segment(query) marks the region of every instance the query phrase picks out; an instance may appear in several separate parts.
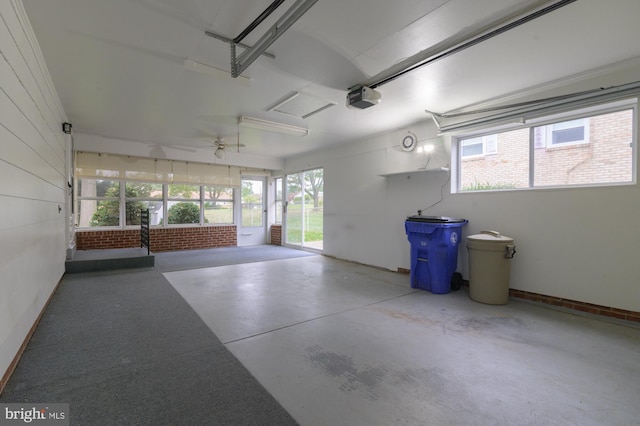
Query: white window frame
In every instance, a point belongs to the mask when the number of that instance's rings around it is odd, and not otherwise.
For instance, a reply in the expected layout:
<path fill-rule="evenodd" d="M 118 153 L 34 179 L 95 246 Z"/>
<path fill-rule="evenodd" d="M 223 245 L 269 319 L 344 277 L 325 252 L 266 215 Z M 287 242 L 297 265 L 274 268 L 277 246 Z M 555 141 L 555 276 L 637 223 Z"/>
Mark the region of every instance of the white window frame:
<path fill-rule="evenodd" d="M 163 225 L 167 227 L 183 227 L 203 225 L 204 219 L 203 185 L 199 185 L 191 183 L 181 184 L 183 183 L 174 183 L 172 184 L 164 184 L 164 195 L 165 199 L 164 210 Z M 174 204 L 169 203 L 182 203 L 180 202 L 198 204 L 199 210 L 199 223 L 189 223 L 169 224 L 169 210 Z M 193 198 L 169 197 L 169 185 L 181 185 L 199 187 L 199 196 L 197 199 Z"/>
<path fill-rule="evenodd" d="M 283 210 L 283 196 L 284 192 L 283 185 L 284 180 L 281 176 L 274 178 L 274 210 L 275 208 L 274 217 L 274 224 L 282 224 Z"/>
<path fill-rule="evenodd" d="M 123 189 L 123 183 L 118 179 L 102 178 L 93 177 L 89 178 L 82 178 L 84 180 L 89 180 L 96 181 L 96 188 L 97 186 L 97 181 L 101 181 L 118 182 L 118 195 L 113 197 L 99 196 L 91 196 L 81 195 L 79 192 L 74 194 L 74 198 L 71 202 L 76 203 L 74 214 L 74 227 L 77 229 L 118 229 L 122 227 L 122 224 L 124 215 L 122 207 Z M 83 210 L 82 201 L 96 201 L 96 209 L 101 201 L 117 201 L 119 204 L 118 225 L 105 225 L 98 227 L 93 227 L 89 226 L 83 227 L 79 227 L 79 217 L 82 213 Z M 76 183 L 73 187 L 80 188 L 80 184 Z M 81 178 L 75 178 L 79 181 Z"/>
<path fill-rule="evenodd" d="M 123 228 L 132 228 L 141 226 L 139 225 L 126 225 L 126 203 L 139 201 L 144 202 L 159 202 L 162 206 L 161 213 L 164 221 L 166 214 L 165 185 L 161 184 L 162 197 L 138 197 L 130 198 L 126 197 L 126 190 L 127 184 L 141 183 L 152 184 L 158 184 L 151 182 L 141 182 L 129 180 L 120 180 L 120 199 L 121 204 L 124 203 L 124 210 L 121 206 L 121 223 Z M 152 227 L 162 226 L 160 224 L 153 224 L 153 215 L 151 215 L 150 222 Z"/>
<path fill-rule="evenodd" d="M 236 202 L 237 194 L 236 189 L 230 187 L 226 187 L 219 185 L 201 185 L 201 199 L 202 201 L 201 218 L 202 225 L 206 226 L 211 225 L 233 225 L 235 220 L 235 213 L 237 209 Z M 230 203 L 232 207 L 231 218 L 232 216 L 232 222 L 213 222 L 205 223 L 205 205 L 207 202 L 220 203 Z M 227 189 L 231 189 L 231 199 L 217 198 L 206 198 L 206 187 L 214 187 Z"/>
<path fill-rule="evenodd" d="M 212 186 L 218 186 L 224 188 L 228 188 L 223 186 L 206 184 L 205 185 L 185 184 L 199 187 L 199 199 L 188 199 L 176 197 L 169 197 L 169 184 L 166 183 L 162 184 L 162 198 L 156 198 L 145 197 L 141 198 L 130 198 L 126 197 L 126 184 L 139 182 L 132 180 L 117 179 L 82 177 L 77 177 L 75 181 L 86 180 L 104 180 L 118 183 L 119 187 L 119 193 L 117 197 L 82 196 L 78 195 L 75 196 L 74 203 L 79 203 L 83 201 L 119 201 L 119 224 L 110 226 L 85 226 L 81 227 L 77 225 L 78 218 L 74 217 L 75 229 L 84 230 L 127 229 L 139 228 L 139 225 L 126 225 L 126 203 L 129 202 L 141 201 L 162 202 L 162 222 L 151 227 L 173 227 L 206 226 L 235 225 L 235 222 L 229 223 L 204 223 L 204 203 L 213 200 L 205 198 L 205 187 Z M 170 202 L 180 202 L 182 201 L 198 203 L 200 208 L 200 218 L 199 223 L 187 224 L 168 224 L 168 211 Z M 235 188 L 229 187 L 232 191 L 232 199 L 216 199 L 216 201 L 232 202 L 233 210 L 232 217 L 236 218 L 235 213 L 238 208 L 237 203 L 238 196 Z M 77 207 L 76 208 L 75 216 L 81 213 Z"/>
<path fill-rule="evenodd" d="M 561 147 L 565 147 L 588 144 L 590 140 L 590 117 L 583 117 L 585 118 L 580 118 L 552 123 L 544 126 L 537 126 L 534 131 L 540 131 L 534 137 L 536 138 L 534 142 L 536 148 L 541 148 L 552 149 Z M 583 138 L 579 140 L 570 141 L 553 143 L 554 132 L 565 129 L 561 128 L 556 129 L 555 127 L 565 125 L 574 122 L 581 122 L 580 125 L 571 126 L 571 128 L 583 127 Z"/>
<path fill-rule="evenodd" d="M 497 145 L 497 134 L 487 134 L 487 135 L 472 137 L 468 138 L 460 139 L 460 147 L 459 151 L 463 159 L 480 158 L 491 154 L 495 154 L 498 152 Z M 479 145 L 482 144 L 482 153 L 477 154 L 464 155 L 464 147 L 467 146 Z M 469 142 L 474 140 L 474 143 L 465 145 L 465 142 Z M 481 139 L 476 142 L 475 139 Z"/>
<path fill-rule="evenodd" d="M 524 128 L 530 128 L 529 187 L 522 188 L 499 189 L 499 191 L 513 191 L 564 188 L 636 185 L 637 180 L 637 160 L 638 108 L 639 97 L 632 97 L 617 101 L 604 103 L 597 105 L 558 113 L 540 118 L 523 121 L 525 124 L 504 125 L 483 130 L 482 133 L 474 133 L 452 136 L 452 164 L 455 164 L 455 179 L 452 179 L 451 193 L 473 193 L 477 191 L 464 191 L 460 188 L 461 178 L 461 169 L 464 160 L 484 157 L 485 153 L 481 155 L 463 156 L 462 141 L 484 136 L 492 135 Z M 631 180 L 622 182 L 610 182 L 570 185 L 536 186 L 533 180 L 535 160 L 534 152 L 537 147 L 554 148 L 585 144 L 590 142 L 589 126 L 591 117 L 627 110 L 632 110 L 632 161 Z M 585 140 L 547 145 L 547 140 L 551 140 L 551 135 L 547 136 L 548 130 L 554 124 L 572 121 L 578 119 L 584 119 L 585 131 Z M 543 144 L 536 140 L 534 129 L 544 127 Z M 485 191 L 497 191 L 491 189 Z"/>

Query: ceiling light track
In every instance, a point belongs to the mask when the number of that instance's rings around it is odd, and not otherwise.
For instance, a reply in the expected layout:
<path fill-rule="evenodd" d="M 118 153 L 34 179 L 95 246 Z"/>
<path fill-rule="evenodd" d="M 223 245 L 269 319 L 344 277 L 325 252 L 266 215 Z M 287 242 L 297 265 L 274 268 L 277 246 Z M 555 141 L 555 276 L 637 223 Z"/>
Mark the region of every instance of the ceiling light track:
<path fill-rule="evenodd" d="M 373 89 L 390 82 L 412 71 L 452 55 L 460 52 L 508 31 L 545 15 L 577 1 L 578 0 L 561 0 L 495 29 L 478 36 L 459 42 L 454 42 L 454 47 L 442 49 L 438 52 L 431 53 L 429 56 L 421 58 L 422 54 L 418 54 L 412 63 L 408 63 L 403 69 L 397 71 L 393 68 L 382 73 L 367 82 L 351 87 L 349 90 L 357 88 L 361 86 L 366 86 Z M 486 29 L 476 32 L 477 35 L 487 30 Z"/>

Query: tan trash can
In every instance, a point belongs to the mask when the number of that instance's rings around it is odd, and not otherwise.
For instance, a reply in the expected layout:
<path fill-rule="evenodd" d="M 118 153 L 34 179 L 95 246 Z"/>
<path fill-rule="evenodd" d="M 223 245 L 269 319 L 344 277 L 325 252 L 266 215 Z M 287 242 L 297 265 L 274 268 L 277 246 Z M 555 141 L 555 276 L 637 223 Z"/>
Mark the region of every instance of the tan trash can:
<path fill-rule="evenodd" d="M 467 247 L 469 254 L 469 283 L 470 297 L 475 301 L 488 304 L 507 304 L 509 295 L 510 260 L 515 254 L 514 239 L 502 235 L 496 231 L 481 231 L 481 233 L 467 237 Z"/>

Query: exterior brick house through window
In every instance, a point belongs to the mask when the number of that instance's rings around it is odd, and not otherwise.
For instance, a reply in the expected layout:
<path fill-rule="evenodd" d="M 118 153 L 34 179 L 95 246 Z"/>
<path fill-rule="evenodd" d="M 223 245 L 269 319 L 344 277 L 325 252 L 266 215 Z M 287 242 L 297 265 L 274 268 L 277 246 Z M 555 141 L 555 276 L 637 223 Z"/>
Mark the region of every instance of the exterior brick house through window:
<path fill-rule="evenodd" d="M 626 105 L 613 110 L 610 106 L 604 106 L 604 111 L 563 120 L 541 122 L 543 124 L 493 133 L 458 138 L 458 192 L 556 186 L 593 185 L 631 183 L 635 180 L 633 162 L 634 144 L 635 106 Z"/>

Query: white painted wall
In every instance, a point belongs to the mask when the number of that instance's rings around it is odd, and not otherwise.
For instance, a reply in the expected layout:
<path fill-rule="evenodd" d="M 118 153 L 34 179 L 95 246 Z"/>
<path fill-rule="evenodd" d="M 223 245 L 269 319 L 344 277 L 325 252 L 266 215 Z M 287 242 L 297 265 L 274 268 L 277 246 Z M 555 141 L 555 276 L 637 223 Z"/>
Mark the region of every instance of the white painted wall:
<path fill-rule="evenodd" d="M 65 165 L 67 137 L 60 131 L 65 116 L 20 0 L 5 0 L 0 3 L 0 150 L 0 377 L 5 372 L 64 272 L 64 263 L 66 255 L 65 218 L 66 171 Z"/>
<path fill-rule="evenodd" d="M 468 254 L 464 244 L 466 237 L 486 229 L 497 230 L 515 239 L 518 251 L 512 262 L 511 288 L 640 312 L 640 271 L 638 267 L 640 235 L 640 185 L 610 187 L 451 194 L 448 173 L 443 171 L 414 172 L 383 177 L 379 174 L 401 170 L 414 170 L 425 161 L 414 153 L 408 154 L 395 149 L 408 130 L 415 132 L 420 140 L 436 136 L 435 126 L 429 120 L 405 129 L 381 135 L 352 144 L 285 160 L 285 171 L 291 172 L 314 167 L 324 167 L 325 235 L 324 252 L 328 255 L 394 270 L 410 267 L 410 247 L 404 231 L 404 218 L 438 201 L 443 187 L 444 199 L 423 214 L 462 217 L 471 221 L 463 230 L 463 240 L 459 252 L 459 269 L 468 280 Z M 603 87 L 637 80 L 640 70 L 637 64 L 628 67 L 581 77 L 570 84 L 549 86 L 552 90 L 540 91 L 533 97 L 543 97 L 596 87 Z M 433 168 L 446 164 L 449 153 L 430 164 Z M 450 143 L 446 138 L 444 149 L 450 153 Z"/>

